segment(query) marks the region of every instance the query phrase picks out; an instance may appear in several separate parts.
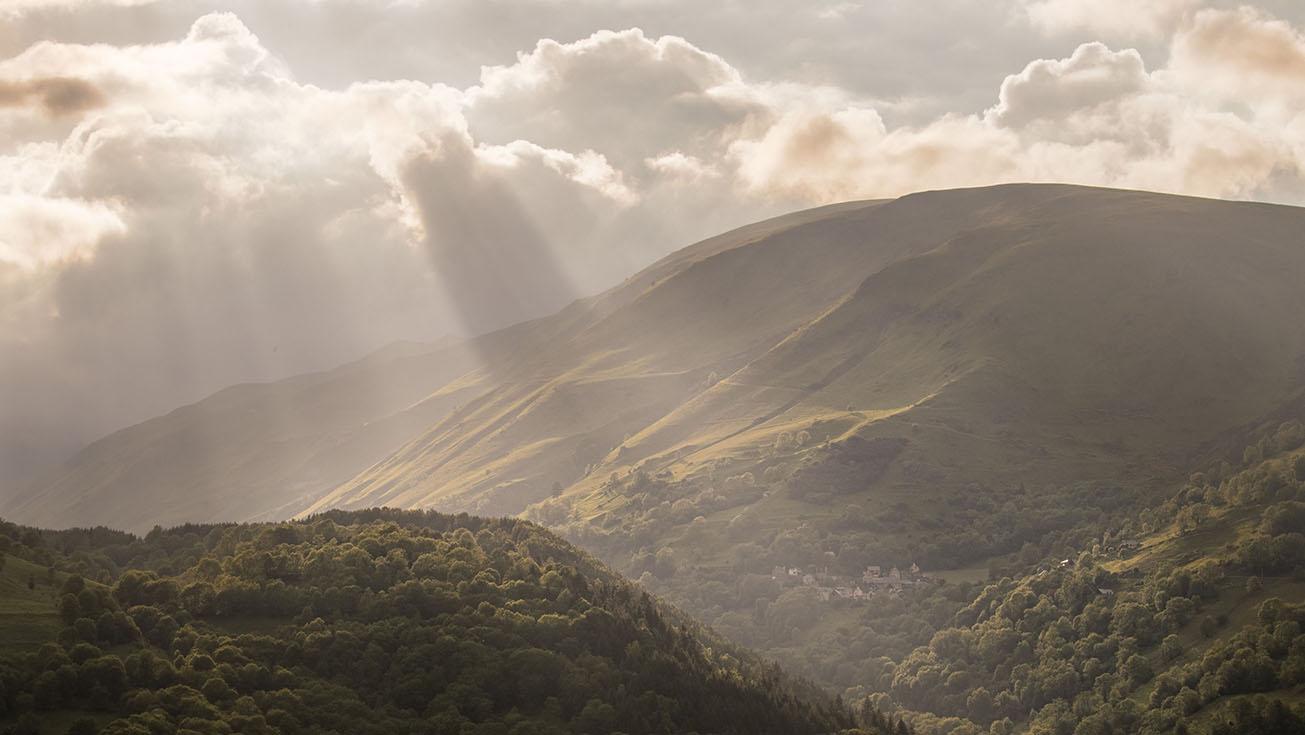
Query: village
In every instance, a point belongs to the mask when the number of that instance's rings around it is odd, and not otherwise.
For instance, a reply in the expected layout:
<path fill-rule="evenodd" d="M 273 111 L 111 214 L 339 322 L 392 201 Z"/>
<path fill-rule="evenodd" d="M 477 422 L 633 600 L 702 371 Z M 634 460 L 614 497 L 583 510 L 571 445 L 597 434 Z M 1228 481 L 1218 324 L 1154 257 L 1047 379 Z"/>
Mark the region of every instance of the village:
<path fill-rule="evenodd" d="M 821 601 L 840 600 L 866 600 L 878 594 L 900 595 L 904 590 L 929 584 L 935 581 L 922 572 L 917 564 L 913 563 L 908 571 L 904 572 L 893 566 L 886 573 L 881 566 L 867 566 L 860 578 L 844 577 L 828 573 L 827 569 L 816 571 L 806 571 L 798 567 L 774 566 L 771 577 L 785 587 L 804 587 L 813 589 Z"/>

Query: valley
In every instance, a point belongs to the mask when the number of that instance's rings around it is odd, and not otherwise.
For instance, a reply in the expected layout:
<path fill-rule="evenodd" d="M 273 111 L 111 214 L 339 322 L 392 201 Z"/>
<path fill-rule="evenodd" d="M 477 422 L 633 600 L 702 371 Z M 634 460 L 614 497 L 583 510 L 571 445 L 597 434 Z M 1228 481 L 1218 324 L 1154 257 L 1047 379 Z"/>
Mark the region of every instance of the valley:
<path fill-rule="evenodd" d="M 828 0 L 707 3 L 671 0 L 0 0 L 0 735 L 1305 735 L 1305 0 Z"/>

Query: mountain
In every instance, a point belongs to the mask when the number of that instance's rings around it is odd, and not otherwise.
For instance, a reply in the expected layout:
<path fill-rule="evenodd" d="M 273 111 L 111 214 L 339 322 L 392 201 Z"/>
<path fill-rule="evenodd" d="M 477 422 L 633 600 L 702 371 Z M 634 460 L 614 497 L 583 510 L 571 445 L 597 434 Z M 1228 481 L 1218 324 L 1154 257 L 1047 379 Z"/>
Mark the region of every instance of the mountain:
<path fill-rule="evenodd" d="M 636 297 L 640 291 L 632 281 L 606 295 L 577 303 L 551 318 L 529 322 L 470 340 L 447 340 L 436 345 L 400 344 L 338 369 L 275 382 L 234 386 L 168 414 L 113 433 L 97 441 L 30 486 L 0 498 L 0 514 L 39 526 L 100 525 L 144 531 L 157 524 L 168 526 L 196 520 L 241 521 L 287 517 L 303 510 L 331 489 L 363 471 L 453 411 L 496 387 L 502 367 L 530 360 L 544 349 Z M 700 244 L 693 249 L 699 256 L 726 249 L 820 216 L 819 209 L 752 225 Z M 647 271 L 653 279 L 680 269 L 674 256 Z"/>
<path fill-rule="evenodd" d="M 333 513 L 301 523 L 187 526 L 136 537 L 103 529 L 45 532 L 0 523 L 0 584 L 19 581 L 0 604 L 5 635 L 0 644 L 0 728 L 23 732 L 100 732 L 111 735 L 159 732 L 542 733 L 851 733 L 851 714 L 835 702 L 694 624 L 545 530 L 525 522 L 410 512 L 379 511 L 355 514 Z"/>
<path fill-rule="evenodd" d="M 1014 185 L 928 193 L 821 208 L 753 225 L 681 250 L 600 296 L 576 303 L 554 316 L 444 347 L 377 356 L 332 372 L 266 385 L 238 387 L 90 445 L 52 479 L 2 506 L 11 517 L 38 523 L 107 523 L 139 529 L 186 520 L 236 520 L 380 505 L 516 514 L 528 509 L 544 522 L 619 521 L 640 510 L 609 492 L 613 475 L 662 473 L 718 491 L 735 513 L 745 507 L 786 524 L 794 512 L 837 515 L 849 503 L 922 507 L 968 485 L 1035 487 L 1081 480 L 1131 480 L 1159 488 L 1221 436 L 1271 411 L 1305 387 L 1305 294 L 1297 285 L 1305 266 L 1301 209 L 1059 185 Z M 759 478 L 783 474 L 786 493 L 723 492 L 729 477 Z"/>
<path fill-rule="evenodd" d="M 519 516 L 547 525 L 695 618 L 853 701 L 908 715 L 922 733 L 980 733 L 1008 718 L 1033 732 L 1058 732 L 1085 692 L 1138 705 L 1104 726 L 1129 729 L 1142 709 L 1178 711 L 1129 660 L 1135 652 L 1158 670 L 1163 640 L 1132 627 L 1091 656 L 1044 650 L 1043 634 L 1053 630 L 1068 644 L 1111 633 L 1115 615 L 1156 618 L 1175 565 L 1209 561 L 1222 570 L 1223 598 L 1183 593 L 1199 611 L 1242 600 L 1227 587 L 1246 565 L 1221 547 L 1242 531 L 1183 537 L 1189 557 L 1162 556 L 1157 564 L 1123 569 L 1094 549 L 1124 538 L 1178 536 L 1177 516 L 1206 513 L 1172 501 L 1198 469 L 1214 486 L 1272 454 L 1262 437 L 1305 417 L 1305 209 L 1060 185 L 1012 185 L 835 205 L 758 223 L 685 248 L 612 289 L 553 315 L 465 341 L 378 355 L 337 371 L 269 385 L 241 387 L 96 442 L 53 478 L 6 505 L 17 519 L 62 518 L 142 529 L 179 520 L 299 516 L 383 506 Z M 996 606 L 1028 646 L 980 652 Z M 1092 658 L 1101 669 L 1052 691 L 1027 682 Z M 906 592 L 866 570 L 923 567 Z M 1084 615 L 1087 582 L 1115 593 Z M 871 577 L 884 593 L 852 598 L 850 591 Z M 1046 619 L 1017 612 L 1045 597 Z M 1168 619 L 1154 624 L 1182 638 L 1191 632 Z M 1202 706 L 1278 687 L 1204 698 Z M 985 681 L 976 660 L 1003 666 Z M 1274 687 L 1286 676 L 1275 650 Z M 1282 541 L 1254 547 L 1271 557 Z M 1294 622 L 1294 607 L 1269 622 Z M 1284 592 L 1284 606 L 1305 601 Z"/>
<path fill-rule="evenodd" d="M 196 519 L 237 521 L 286 517 L 388 453 L 414 433 L 446 414 L 468 392 L 454 387 L 438 395 L 432 395 L 474 364 L 478 357 L 457 341 L 437 345 L 399 344 L 336 370 L 270 383 L 233 386 L 195 404 L 114 433 L 88 446 L 55 472 L 22 492 L 0 501 L 5 513 L 41 525 L 100 525 L 144 531 L 154 524 L 173 525 Z M 493 340 L 483 340 L 481 347 L 493 353 Z"/>
<path fill-rule="evenodd" d="M 818 210 L 688 248 L 595 300 L 540 324 L 556 336 L 513 363 L 496 363 L 491 387 L 309 508 L 393 505 L 515 514 L 542 500 L 545 521 L 552 504 L 585 518 L 625 514 L 629 503 L 605 490 L 613 477 L 637 469 L 718 486 L 731 476 L 771 471 L 810 485 L 749 502 L 764 514 L 809 492 L 821 511 L 851 500 L 917 504 L 937 492 L 970 484 L 1036 486 L 1085 479 L 1154 478 L 1157 487 L 1224 433 L 1261 417 L 1305 388 L 1305 293 L 1298 286 L 1305 258 L 1297 233 L 1305 220 L 1302 209 L 1065 186 L 1027 185 L 929 193 Z"/>

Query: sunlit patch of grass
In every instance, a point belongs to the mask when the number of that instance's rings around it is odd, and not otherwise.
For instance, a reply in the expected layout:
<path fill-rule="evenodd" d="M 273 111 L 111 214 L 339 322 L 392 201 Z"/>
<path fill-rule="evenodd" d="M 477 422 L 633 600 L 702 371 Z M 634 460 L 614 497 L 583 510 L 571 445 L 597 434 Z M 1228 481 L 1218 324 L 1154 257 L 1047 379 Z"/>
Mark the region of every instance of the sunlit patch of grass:
<path fill-rule="evenodd" d="M 50 581 L 47 568 L 7 554 L 4 567 L 0 572 L 0 652 L 23 652 L 32 650 L 55 638 L 62 626 L 57 607 L 59 587 L 67 575 L 57 573 Z M 35 585 L 29 589 L 29 580 Z"/>

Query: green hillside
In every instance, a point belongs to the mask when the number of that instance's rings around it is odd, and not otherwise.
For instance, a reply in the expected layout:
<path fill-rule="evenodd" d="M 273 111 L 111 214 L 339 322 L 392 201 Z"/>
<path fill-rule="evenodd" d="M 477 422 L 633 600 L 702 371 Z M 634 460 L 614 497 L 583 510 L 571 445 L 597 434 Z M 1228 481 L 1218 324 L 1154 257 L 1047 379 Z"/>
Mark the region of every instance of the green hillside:
<path fill-rule="evenodd" d="M 62 575 L 51 576 L 49 567 L 31 562 L 20 557 L 5 553 L 0 558 L 0 640 L 5 640 L 5 647 L 17 650 L 33 649 L 52 638 L 61 626 L 57 612 L 58 590 Z"/>
<path fill-rule="evenodd" d="M 527 522 L 381 510 L 355 514 L 333 513 L 300 523 L 185 526 L 139 538 L 105 530 L 40 532 L 0 523 L 6 554 L 0 660 L 0 732 L 33 733 L 404 733 L 511 735 L 530 733 L 827 733 L 852 727 L 852 714 L 835 702 L 670 610 L 557 537 Z M 39 572 L 31 590 L 25 578 Z"/>
<path fill-rule="evenodd" d="M 505 380 L 521 375 L 520 366 L 567 366 L 574 356 L 556 347 L 642 295 L 648 282 L 658 282 L 705 258 L 772 237 L 798 225 L 869 206 L 861 203 L 811 210 L 751 225 L 684 249 L 607 294 L 576 303 L 552 317 L 522 324 L 470 340 L 395 346 L 335 370 L 270 383 L 233 386 L 199 402 L 102 438 L 22 492 L 0 497 L 0 515 L 38 526 L 106 525 L 140 531 L 192 521 L 248 521 L 286 518 L 305 510 L 333 488 L 360 473 L 445 419 L 453 428 L 481 432 L 479 421 L 486 399 Z M 624 420 L 601 419 L 597 435 L 550 446 L 541 456 L 551 465 L 599 458 L 630 427 L 652 419 L 675 404 L 657 404 L 653 412 L 633 412 Z M 654 372 L 649 380 L 583 381 L 581 387 L 613 387 L 599 404 L 586 393 L 558 396 L 584 399 L 601 416 L 631 393 L 667 388 L 679 399 L 684 376 Z M 498 505 L 515 512 L 541 494 L 539 486 L 515 479 L 487 485 L 508 487 Z"/>
<path fill-rule="evenodd" d="M 986 732 L 1287 733 L 1305 729 L 1305 445 L 1305 430 L 1299 420 L 1264 428 L 1240 462 L 1217 461 L 1193 476 L 1169 499 L 1104 532 L 1058 562 L 1054 556 L 973 590 L 966 605 L 955 608 L 924 644 L 886 666 L 865 687 L 875 705 L 890 711 L 913 710 L 909 717 L 921 733 L 982 733 Z"/>
<path fill-rule="evenodd" d="M 564 316 L 535 323 L 555 338 L 517 360 L 496 365 L 483 393 L 311 507 L 365 508 L 380 503 L 530 516 L 554 524 L 632 522 L 644 509 L 630 508 L 605 490 L 611 478 L 639 470 L 719 493 L 726 479 L 750 473 L 821 478 L 803 512 L 840 514 L 851 504 L 889 505 L 907 496 L 914 516 L 929 516 L 932 502 L 973 483 L 997 488 L 1125 479 L 1152 491 L 1180 474 L 1206 444 L 1228 430 L 1254 421 L 1301 392 L 1305 328 L 1291 316 L 1305 308 L 1296 277 L 1305 271 L 1305 250 L 1293 235 L 1304 218 L 1300 209 L 1062 186 L 1011 186 L 918 195 L 812 213 L 777 231 L 738 238 L 733 247 L 692 248 Z M 849 439 L 900 448 L 871 477 L 828 462 Z M 773 492 L 766 502 L 726 500 L 737 508 L 751 504 L 763 519 L 778 504 L 805 500 Z M 944 567 L 959 560 L 940 554 L 920 561 Z M 781 436 L 808 436 L 812 443 L 790 446 Z M 786 525 L 792 505 L 774 509 Z"/>

